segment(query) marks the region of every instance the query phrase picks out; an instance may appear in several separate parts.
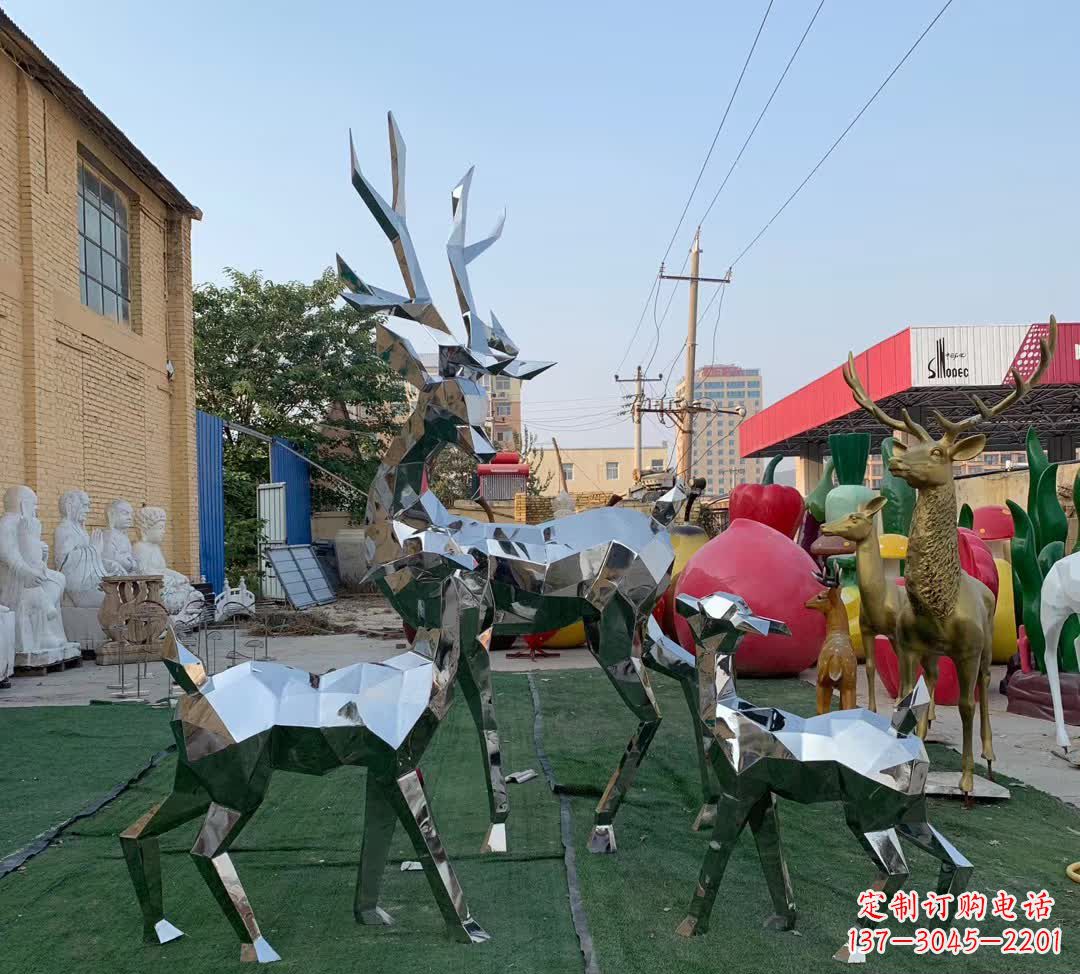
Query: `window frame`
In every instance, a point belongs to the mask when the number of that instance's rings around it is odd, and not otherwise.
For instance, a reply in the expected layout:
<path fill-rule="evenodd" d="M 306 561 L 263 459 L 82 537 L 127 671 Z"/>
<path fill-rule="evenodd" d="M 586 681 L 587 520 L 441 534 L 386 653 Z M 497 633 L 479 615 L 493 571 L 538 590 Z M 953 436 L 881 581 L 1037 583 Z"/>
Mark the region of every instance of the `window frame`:
<path fill-rule="evenodd" d="M 135 331 L 132 295 L 132 227 L 131 214 L 135 200 L 126 187 L 93 159 L 81 151 L 77 157 L 76 190 L 76 233 L 79 267 L 80 299 L 83 306 L 125 328 Z"/>
<path fill-rule="evenodd" d="M 619 472 L 620 465 L 619 461 L 605 461 L 605 479 L 608 481 L 618 480 L 620 475 Z M 612 468 L 614 468 L 614 477 L 612 474 Z"/>
<path fill-rule="evenodd" d="M 562 474 L 564 479 L 569 482 L 574 480 L 574 464 L 571 462 L 562 462 Z"/>

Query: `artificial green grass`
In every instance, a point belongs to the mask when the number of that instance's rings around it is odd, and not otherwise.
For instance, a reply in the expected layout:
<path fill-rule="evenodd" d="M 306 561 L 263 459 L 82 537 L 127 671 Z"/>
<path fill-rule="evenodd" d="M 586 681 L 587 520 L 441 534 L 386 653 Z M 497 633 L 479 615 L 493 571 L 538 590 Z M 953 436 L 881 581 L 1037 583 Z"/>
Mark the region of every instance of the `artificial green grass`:
<path fill-rule="evenodd" d="M 680 692 L 670 680 L 653 680 L 665 718 L 630 795 L 617 818 L 618 855 L 594 856 L 585 851 L 596 798 L 574 797 L 573 805 L 578 862 L 585 902 L 601 971 L 625 974 L 668 972 L 713 974 L 722 969 L 748 974 L 781 974 L 826 969 L 856 919 L 856 894 L 870 885 L 875 870 L 846 826 L 841 806 L 835 803 L 806 806 L 781 801 L 781 829 L 800 916 L 796 934 L 762 930 L 762 921 L 773 912 L 750 831 L 746 829 L 725 873 L 707 935 L 687 939 L 674 935 L 693 893 L 708 837 L 688 830 L 701 801 L 689 737 L 691 723 Z M 931 800 L 930 820 L 976 865 L 971 887 L 992 896 L 1001 887 L 1023 899 L 1028 889 L 1046 889 L 1058 900 L 1048 926 L 1062 926 L 1062 956 L 1006 957 L 987 946 L 970 956 L 916 957 L 908 946 L 869 958 L 867 969 L 883 973 L 936 970 L 1077 972 L 1080 966 L 1080 888 L 1065 877 L 1065 865 L 1080 857 L 1080 812 L 1049 796 L 1008 780 L 1013 796 L 1007 803 L 979 805 L 966 812 L 957 801 Z M 548 750 L 558 780 L 572 786 L 604 784 L 635 724 L 600 674 L 563 671 L 536 676 L 543 705 Z M 741 681 L 743 697 L 806 715 L 813 714 L 813 691 L 794 681 Z M 908 845 L 903 846 L 913 873 L 908 889 L 934 890 L 938 862 Z M 930 746 L 932 767 L 959 770 L 959 755 L 947 748 Z M 989 919 L 978 926 L 992 936 L 1002 925 Z"/>
<path fill-rule="evenodd" d="M 10 708 L 0 713 L 0 737 L 3 741 L 3 755 L 0 759 L 0 794 L 4 810 L 0 817 L 0 859 L 21 848 L 39 834 L 66 820 L 142 768 L 153 754 L 172 744 L 168 713 L 137 704 L 107 706 Z"/>
<path fill-rule="evenodd" d="M 350 915 L 363 816 L 363 771 L 346 768 L 323 779 L 277 774 L 266 802 L 234 847 L 234 860 L 265 934 L 284 959 L 280 969 L 331 974 L 354 969 L 402 972 L 582 972 L 582 961 L 570 919 L 558 821 L 559 806 L 541 778 L 511 788 L 510 856 L 477 856 L 487 822 L 478 746 L 467 708 L 458 701 L 422 764 L 434 812 L 474 914 L 493 939 L 473 948 L 449 941 L 422 873 L 398 871 L 396 861 L 414 854 L 399 830 L 382 904 L 398 921 L 392 928 L 358 928 Z M 839 806 L 781 803 L 782 829 L 800 914 L 797 934 L 760 929 L 771 909 L 751 835 L 745 833 L 724 877 L 708 935 L 687 940 L 674 936 L 695 884 L 708 837 L 688 831 L 700 799 L 685 705 L 674 684 L 660 677 L 654 682 L 666 719 L 617 822 L 618 855 L 592 857 L 585 849 L 596 797 L 572 798 L 578 871 L 600 970 L 608 974 L 713 974 L 720 970 L 759 974 L 828 969 L 856 914 L 855 897 L 873 878 L 873 868 L 847 829 Z M 185 826 L 162 839 L 166 916 L 188 935 L 163 947 L 142 945 L 140 916 L 115 835 L 169 791 L 171 759 L 97 815 L 78 824 L 54 847 L 0 882 L 0 972 L 138 972 L 168 969 L 194 974 L 232 969 L 240 957 L 236 939 L 187 855 L 199 823 Z M 1080 813 L 1050 797 L 1013 783 L 1013 800 L 964 812 L 956 802 L 932 801 L 931 819 L 977 866 L 972 887 L 992 895 L 1000 887 L 1019 894 L 1044 887 L 1058 900 L 1051 923 L 1064 929 L 1062 956 L 1005 958 L 985 947 L 972 957 L 914 957 L 908 947 L 870 958 L 868 970 L 890 973 L 927 970 L 1076 972 L 1080 967 L 1075 937 L 1080 929 L 1080 889 L 1064 877 L 1064 865 L 1080 856 Z M 51 727 L 53 745 L 38 752 L 40 766 L 53 768 L 45 826 L 66 817 L 139 767 L 164 741 L 164 717 L 114 707 L 27 711 L 16 733 L 38 739 Z M 534 674 L 544 714 L 544 743 L 559 782 L 584 792 L 602 789 L 635 722 L 599 672 L 558 671 Z M 533 713 L 527 681 L 521 675 L 496 675 L 496 690 L 506 769 L 540 768 L 533 746 Z M 739 686 L 745 697 L 809 714 L 813 692 L 794 681 L 747 681 Z M 905 846 L 913 874 L 909 889 L 933 889 L 938 865 L 922 853 Z M 114 741 L 115 765 L 91 766 L 84 737 Z M 95 793 L 69 788 L 90 771 L 105 778 Z M 956 753 L 932 747 L 936 767 L 959 767 Z M 141 739 L 126 721 L 147 720 Z M 4 741 L 15 754 L 23 744 L 14 734 Z"/>
<path fill-rule="evenodd" d="M 477 856 L 488 821 L 477 738 L 467 709 L 459 699 L 422 763 L 433 811 L 475 917 L 493 938 L 486 944 L 469 946 L 450 941 L 422 872 L 400 872 L 398 862 L 415 854 L 399 828 L 381 904 L 397 921 L 392 928 L 359 927 L 352 918 L 352 902 L 362 830 L 364 771 L 347 768 L 323 778 L 278 773 L 265 803 L 233 847 L 233 858 L 266 938 L 284 958 L 279 969 L 336 974 L 350 970 L 409 972 L 581 972 L 580 955 L 569 917 L 557 806 L 542 777 L 512 788 L 511 856 L 495 858 Z M 172 758 L 96 816 L 76 825 L 63 841 L 0 882 L 0 970 L 30 974 L 61 971 L 106 972 L 181 971 L 185 974 L 240 969 L 238 941 L 188 856 L 199 822 L 186 824 L 161 839 L 166 916 L 187 935 L 165 946 L 143 946 L 140 915 L 116 836 L 169 791 L 174 763 Z M 532 743 L 533 711 L 524 677 L 496 678 L 507 770 L 538 766 Z M 114 780 L 128 776 L 127 764 L 114 772 Z M 59 751 L 51 762 L 58 772 L 64 756 Z"/>

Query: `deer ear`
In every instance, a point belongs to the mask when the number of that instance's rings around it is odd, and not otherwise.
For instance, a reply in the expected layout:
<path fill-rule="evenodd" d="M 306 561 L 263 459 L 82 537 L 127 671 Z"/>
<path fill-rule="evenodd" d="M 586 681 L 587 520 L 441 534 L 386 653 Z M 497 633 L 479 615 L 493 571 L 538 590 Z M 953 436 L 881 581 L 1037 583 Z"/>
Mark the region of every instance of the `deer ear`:
<path fill-rule="evenodd" d="M 907 448 L 906 444 L 893 436 L 892 441 L 893 453 L 897 455 L 902 455 L 906 452 Z"/>
<path fill-rule="evenodd" d="M 986 436 L 982 434 L 975 434 L 962 438 L 955 444 L 950 452 L 952 460 L 960 462 L 970 460 L 982 453 L 986 445 Z"/>
<path fill-rule="evenodd" d="M 868 502 L 863 506 L 862 511 L 873 518 L 888 502 L 886 497 L 879 495 Z"/>

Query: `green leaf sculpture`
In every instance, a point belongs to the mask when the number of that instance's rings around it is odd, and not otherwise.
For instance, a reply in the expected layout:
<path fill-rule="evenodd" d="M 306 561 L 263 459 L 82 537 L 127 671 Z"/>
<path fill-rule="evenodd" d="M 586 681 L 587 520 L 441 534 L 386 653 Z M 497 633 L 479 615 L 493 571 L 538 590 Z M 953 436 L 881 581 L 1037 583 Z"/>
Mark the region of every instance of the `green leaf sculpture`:
<path fill-rule="evenodd" d="M 760 483 L 764 485 L 770 485 L 774 483 L 775 469 L 784 457 L 779 455 L 770 460 L 764 470 Z"/>
<path fill-rule="evenodd" d="M 1008 499 L 1007 504 L 1012 515 L 1014 524 L 1014 535 L 1010 543 L 1011 555 L 1016 589 L 1021 595 L 1022 608 L 1020 621 L 1024 625 L 1034 662 L 1040 671 L 1044 671 L 1044 653 L 1045 645 L 1040 618 L 1040 598 L 1044 574 L 1039 562 L 1034 527 L 1026 511 L 1013 501 Z"/>
<path fill-rule="evenodd" d="M 1060 542 L 1063 550 L 1068 531 L 1068 522 L 1057 494 L 1057 472 L 1059 464 L 1053 463 L 1047 465 L 1041 472 L 1036 486 L 1034 502 L 1035 508 L 1034 512 L 1029 511 L 1033 520 L 1040 552 L 1053 542 Z"/>
<path fill-rule="evenodd" d="M 864 482 L 870 449 L 870 433 L 854 433 L 852 434 L 834 434 L 829 437 L 830 454 L 835 466 L 838 485 L 860 485 Z"/>
<path fill-rule="evenodd" d="M 825 523 L 825 502 L 827 495 L 834 485 L 834 463 L 831 457 L 825 464 L 822 475 L 817 485 L 806 497 L 806 505 L 809 512 L 819 524 Z"/>
<path fill-rule="evenodd" d="M 880 451 L 883 467 L 883 474 L 880 492 L 888 501 L 881 514 L 884 532 L 908 536 L 916 498 L 916 491 L 905 481 L 891 473 L 888 465 L 893 455 L 894 439 L 887 436 L 881 443 Z"/>
<path fill-rule="evenodd" d="M 961 506 L 958 516 L 958 527 L 969 529 L 973 529 L 974 520 L 973 511 L 969 504 L 965 503 Z"/>
<path fill-rule="evenodd" d="M 1037 538 L 1039 531 L 1036 512 L 1036 496 L 1039 480 L 1042 474 L 1049 465 L 1049 460 L 1041 445 L 1035 427 L 1030 426 L 1026 436 L 1026 448 L 1029 469 L 1028 480 L 1027 513 L 1033 519 L 1033 526 Z"/>
<path fill-rule="evenodd" d="M 1080 471 L 1079 469 L 1073 483 L 1073 500 L 1074 510 L 1077 516 L 1080 521 Z M 1080 552 L 1080 530 L 1078 530 L 1077 538 L 1073 549 L 1073 553 Z"/>

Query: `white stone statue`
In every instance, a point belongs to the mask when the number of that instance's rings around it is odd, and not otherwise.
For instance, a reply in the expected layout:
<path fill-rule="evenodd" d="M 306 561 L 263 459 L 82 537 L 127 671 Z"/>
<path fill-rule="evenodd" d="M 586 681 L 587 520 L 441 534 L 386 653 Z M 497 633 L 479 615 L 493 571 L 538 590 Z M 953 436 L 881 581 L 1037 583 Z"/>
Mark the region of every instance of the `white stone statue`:
<path fill-rule="evenodd" d="M 132 546 L 138 572 L 147 575 L 160 575 L 164 577 L 163 602 L 171 617 L 174 627 L 181 629 L 189 629 L 196 625 L 203 610 L 204 600 L 202 593 L 195 589 L 184 575 L 168 568 L 160 545 L 164 539 L 167 519 L 166 511 L 159 507 L 142 507 L 135 516 L 136 524 L 141 538 Z"/>
<path fill-rule="evenodd" d="M 8 489 L 4 496 L 4 514 L 0 518 L 0 602 L 14 613 L 15 666 L 28 667 L 48 666 L 81 655 L 79 645 L 66 638 L 61 611 L 61 602 L 65 587 L 64 574 L 46 568 L 46 547 L 42 541 L 42 525 L 37 516 L 37 496 L 28 486 L 16 486 Z"/>
<path fill-rule="evenodd" d="M 134 524 L 134 515 L 132 505 L 124 500 L 118 499 L 111 502 L 106 509 L 107 528 L 100 532 L 102 557 L 109 575 L 130 575 L 138 570 L 131 542 L 127 532 Z"/>
<path fill-rule="evenodd" d="M 14 670 L 15 638 L 14 612 L 5 606 L 0 604 L 0 689 L 10 688 L 10 678 Z"/>
<path fill-rule="evenodd" d="M 99 608 L 104 598 L 104 593 L 100 587 L 100 581 L 108 573 L 102 558 L 100 535 L 92 539 L 84 525 L 91 506 L 89 495 L 80 490 L 69 490 L 60 495 L 59 508 L 62 518 L 54 534 L 54 563 L 65 578 L 64 603 L 81 608 Z"/>

